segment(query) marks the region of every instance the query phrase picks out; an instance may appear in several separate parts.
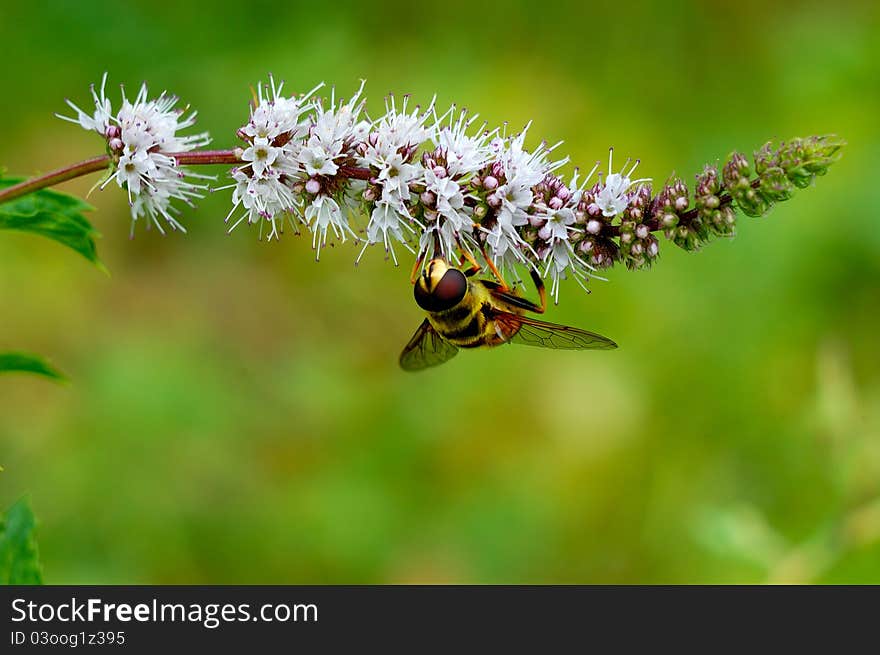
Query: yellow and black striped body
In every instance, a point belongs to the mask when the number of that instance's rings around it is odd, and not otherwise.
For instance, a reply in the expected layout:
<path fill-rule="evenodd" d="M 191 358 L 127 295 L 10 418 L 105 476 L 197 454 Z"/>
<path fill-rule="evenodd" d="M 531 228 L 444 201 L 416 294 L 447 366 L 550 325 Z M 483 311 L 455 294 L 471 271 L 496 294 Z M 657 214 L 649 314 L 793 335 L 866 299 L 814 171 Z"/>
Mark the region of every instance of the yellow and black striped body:
<path fill-rule="evenodd" d="M 492 317 L 494 309 L 518 314 L 522 314 L 522 310 L 500 302 L 498 298 L 493 297 L 483 280 L 469 280 L 467 293 L 457 305 L 442 311 L 428 312 L 428 320 L 436 332 L 447 341 L 460 348 L 471 348 L 483 346 L 498 346 L 512 335 L 504 335 Z"/>
<path fill-rule="evenodd" d="M 414 300 L 428 314 L 401 353 L 399 360 L 401 368 L 408 371 L 416 371 L 441 364 L 453 358 L 461 348 L 492 347 L 508 342 L 547 348 L 576 350 L 617 348 L 616 344 L 606 337 L 577 328 L 549 323 L 527 316 L 525 312 L 543 313 L 546 305 L 543 283 L 536 271 L 532 270 L 531 275 L 539 294 L 540 305 L 530 301 L 509 288 L 499 277 L 499 281 L 469 279 L 480 269 L 475 265 L 466 273 L 450 267 L 443 258 L 433 258 L 425 267 L 413 286 Z"/>

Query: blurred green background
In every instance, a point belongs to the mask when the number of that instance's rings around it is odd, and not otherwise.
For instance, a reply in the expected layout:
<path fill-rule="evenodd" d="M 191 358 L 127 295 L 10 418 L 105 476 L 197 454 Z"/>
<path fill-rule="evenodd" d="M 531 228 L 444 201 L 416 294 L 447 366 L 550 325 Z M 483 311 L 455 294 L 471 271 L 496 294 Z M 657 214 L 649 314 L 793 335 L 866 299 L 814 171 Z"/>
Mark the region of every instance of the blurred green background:
<path fill-rule="evenodd" d="M 351 243 L 326 251 L 316 265 L 307 238 L 258 244 L 255 232 L 223 233 L 229 192 L 216 193 L 183 216 L 190 233 L 162 238 L 155 230 L 130 240 L 125 196 L 114 187 L 91 195 L 109 278 L 55 243 L 26 235 L 0 234 L 0 346 L 44 353 L 73 379 L 68 387 L 25 376 L 0 377 L 0 505 L 29 493 L 40 522 L 39 539 L 47 583 L 591 583 L 880 582 L 880 232 L 877 221 L 880 192 L 880 15 L 876 3 L 664 2 L 602 6 L 526 2 L 495 6 L 474 4 L 213 2 L 207 5 L 154 2 L 6 3 L 0 11 L 0 40 L 8 60 L 0 74 L 0 163 L 16 174 L 36 173 L 101 153 L 101 140 L 53 117 L 67 97 L 88 105 L 88 86 L 108 70 L 112 86 L 148 81 L 155 92 L 168 88 L 196 107 L 217 148 L 235 145 L 234 130 L 246 120 L 249 87 L 271 72 L 299 91 L 325 79 L 347 95 L 365 77 L 373 111 L 389 91 L 466 106 L 493 123 L 534 121 L 532 139 L 566 140 L 563 150 L 587 167 L 614 148 L 643 160 L 639 173 L 662 180 L 674 170 L 687 178 L 734 148 L 751 152 L 767 139 L 836 132 L 850 141 L 844 157 L 829 174 L 763 219 L 742 219 L 736 240 L 716 242 L 694 255 L 663 245 L 660 263 L 650 272 L 615 270 L 587 296 L 569 282 L 548 319 L 594 329 L 619 341 L 619 351 L 576 354 L 513 348 L 464 354 L 444 367 L 417 376 L 401 373 L 395 358 L 421 319 L 408 283 L 409 266 L 394 267 L 376 250 L 355 270 Z M 60 189 L 84 194 L 96 180 L 69 182 Z"/>

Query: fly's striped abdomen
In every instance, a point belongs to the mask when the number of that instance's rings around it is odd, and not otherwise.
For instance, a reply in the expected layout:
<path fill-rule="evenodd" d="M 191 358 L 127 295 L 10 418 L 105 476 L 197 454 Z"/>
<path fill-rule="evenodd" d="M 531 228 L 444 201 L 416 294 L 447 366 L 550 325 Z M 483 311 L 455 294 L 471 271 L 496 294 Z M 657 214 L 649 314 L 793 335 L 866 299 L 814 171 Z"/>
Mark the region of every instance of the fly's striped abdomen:
<path fill-rule="evenodd" d="M 463 303 L 450 310 L 431 314 L 429 320 L 440 336 L 459 347 L 470 347 L 480 345 L 485 328 L 486 318 L 479 303 Z"/>

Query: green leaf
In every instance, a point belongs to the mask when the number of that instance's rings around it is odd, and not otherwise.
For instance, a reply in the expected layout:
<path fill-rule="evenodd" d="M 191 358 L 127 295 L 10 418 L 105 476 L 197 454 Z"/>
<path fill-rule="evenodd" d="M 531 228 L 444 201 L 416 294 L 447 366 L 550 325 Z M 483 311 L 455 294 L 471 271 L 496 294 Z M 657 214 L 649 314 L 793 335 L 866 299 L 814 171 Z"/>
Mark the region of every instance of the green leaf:
<path fill-rule="evenodd" d="M 54 240 L 75 250 L 90 261 L 103 268 L 98 258 L 95 240 L 99 235 L 84 217 L 81 212 L 92 210 L 91 206 L 80 199 L 70 195 L 46 189 L 42 189 L 16 199 L 0 204 L 0 229 L 9 229 L 35 233 Z M 19 179 L 7 178 L 0 180 L 0 188 L 8 187 L 20 181 Z"/>
<path fill-rule="evenodd" d="M 0 373 L 9 372 L 27 372 L 45 376 L 60 381 L 65 381 L 65 376 L 43 359 L 37 356 L 25 353 L 17 352 L 0 352 Z"/>
<path fill-rule="evenodd" d="M 35 537 L 36 522 L 27 500 L 23 498 L 15 503 L 5 514 L 0 522 L 0 584 L 42 585 L 42 573 L 38 558 L 38 553 Z"/>

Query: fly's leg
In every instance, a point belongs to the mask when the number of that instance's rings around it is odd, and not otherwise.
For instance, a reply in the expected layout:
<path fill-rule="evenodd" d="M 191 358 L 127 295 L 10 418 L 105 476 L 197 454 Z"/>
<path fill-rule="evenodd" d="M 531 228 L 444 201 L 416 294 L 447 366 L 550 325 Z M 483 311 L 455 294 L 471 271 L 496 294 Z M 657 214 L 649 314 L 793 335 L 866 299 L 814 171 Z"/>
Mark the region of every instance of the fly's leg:
<path fill-rule="evenodd" d="M 528 299 L 518 295 L 512 295 L 508 294 L 507 301 L 520 309 L 539 314 L 545 313 L 546 309 L 546 294 L 544 284 L 538 272 L 534 269 L 530 269 L 530 274 L 535 285 L 538 293 L 540 303 L 536 303 Z"/>
<path fill-rule="evenodd" d="M 471 277 L 479 272 L 483 269 L 470 252 L 463 248 L 460 248 L 461 255 L 460 264 L 463 267 L 465 263 L 470 263 L 470 268 L 463 270 L 466 277 Z"/>
<path fill-rule="evenodd" d="M 487 265 L 494 276 L 501 285 L 502 291 L 506 291 L 510 288 L 504 280 L 501 274 L 485 250 L 485 244 L 481 243 L 480 248 L 481 253 Z"/>
<path fill-rule="evenodd" d="M 535 306 L 537 307 L 531 311 L 542 314 L 546 311 L 546 290 L 542 279 L 536 269 L 530 267 L 530 274 L 535 285 L 538 293 L 540 304 Z"/>
<path fill-rule="evenodd" d="M 424 255 L 420 254 L 417 258 L 413 267 L 411 274 L 410 280 L 411 284 L 415 284 L 417 279 L 419 278 L 420 273 L 423 261 L 424 261 Z"/>

